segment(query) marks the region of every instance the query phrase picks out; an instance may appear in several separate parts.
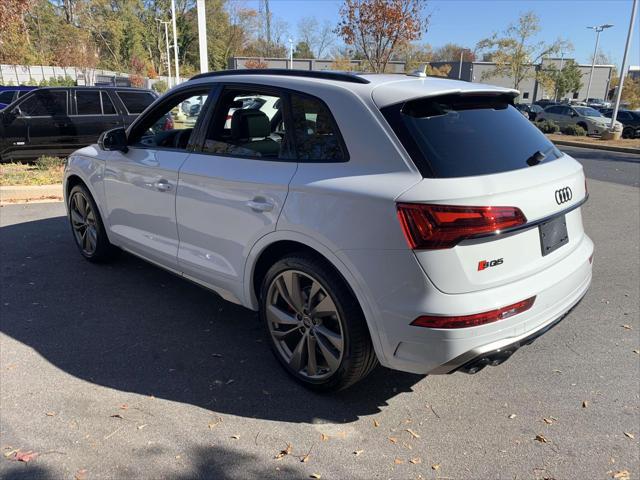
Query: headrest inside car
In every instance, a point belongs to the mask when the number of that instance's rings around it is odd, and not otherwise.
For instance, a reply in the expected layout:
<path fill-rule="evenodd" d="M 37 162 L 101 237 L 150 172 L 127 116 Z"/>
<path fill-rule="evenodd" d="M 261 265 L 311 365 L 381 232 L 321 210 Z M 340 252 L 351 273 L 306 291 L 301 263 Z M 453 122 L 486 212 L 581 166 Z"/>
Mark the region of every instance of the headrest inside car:
<path fill-rule="evenodd" d="M 231 122 L 231 129 L 232 137 L 237 139 L 260 138 L 264 138 L 270 135 L 270 124 L 268 116 L 264 112 L 257 110 L 246 110 L 242 109 L 234 111 Z"/>

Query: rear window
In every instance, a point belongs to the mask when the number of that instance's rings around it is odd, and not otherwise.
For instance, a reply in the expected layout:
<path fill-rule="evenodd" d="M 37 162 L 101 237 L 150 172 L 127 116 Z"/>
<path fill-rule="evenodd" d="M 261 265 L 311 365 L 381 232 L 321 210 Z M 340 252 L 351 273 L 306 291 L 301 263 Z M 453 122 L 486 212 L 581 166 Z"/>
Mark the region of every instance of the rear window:
<path fill-rule="evenodd" d="M 505 96 L 448 95 L 437 97 L 423 98 L 383 108 L 382 112 L 424 177 L 448 178 L 495 174 L 529 167 L 538 163 L 557 159 L 562 155 L 547 138 L 511 104 L 511 98 Z"/>
<path fill-rule="evenodd" d="M 4 103 L 7 104 L 12 103 L 14 95 L 14 91 L 5 91 L 0 93 L 0 103 Z"/>
<path fill-rule="evenodd" d="M 145 92 L 123 91 L 118 91 L 117 94 L 125 106 L 129 114 L 138 114 L 143 112 L 155 99 L 151 93 Z"/>

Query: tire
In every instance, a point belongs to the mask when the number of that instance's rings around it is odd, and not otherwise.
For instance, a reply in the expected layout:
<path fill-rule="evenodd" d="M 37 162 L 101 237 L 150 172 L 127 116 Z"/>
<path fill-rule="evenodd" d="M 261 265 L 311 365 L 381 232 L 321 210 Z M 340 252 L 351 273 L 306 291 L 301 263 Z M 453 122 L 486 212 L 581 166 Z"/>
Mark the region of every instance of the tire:
<path fill-rule="evenodd" d="M 300 253 L 284 257 L 275 263 L 267 272 L 262 282 L 260 294 L 260 317 L 266 329 L 273 352 L 288 373 L 307 388 L 318 391 L 335 391 L 347 388 L 367 376 L 378 364 L 364 316 L 357 301 L 342 277 L 327 263 L 312 256 Z"/>
<path fill-rule="evenodd" d="M 628 128 L 624 128 L 622 132 L 622 138 L 628 138 L 630 139 L 635 138 L 635 132 L 633 128 L 627 127 Z"/>
<path fill-rule="evenodd" d="M 74 241 L 82 256 L 89 261 L 98 263 L 112 259 L 117 250 L 109 241 L 99 211 L 95 202 L 91 195 L 84 185 L 79 184 L 73 187 L 68 196 L 68 212 L 69 221 Z"/>

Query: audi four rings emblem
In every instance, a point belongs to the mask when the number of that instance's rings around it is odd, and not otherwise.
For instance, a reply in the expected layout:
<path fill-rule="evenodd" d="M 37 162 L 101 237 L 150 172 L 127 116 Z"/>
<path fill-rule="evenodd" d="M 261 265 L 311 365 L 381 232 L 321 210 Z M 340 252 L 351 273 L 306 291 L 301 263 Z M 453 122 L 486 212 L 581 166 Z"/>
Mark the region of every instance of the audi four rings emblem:
<path fill-rule="evenodd" d="M 572 199 L 572 191 L 569 187 L 565 187 L 563 188 L 555 191 L 555 199 L 558 205 L 568 202 Z"/>

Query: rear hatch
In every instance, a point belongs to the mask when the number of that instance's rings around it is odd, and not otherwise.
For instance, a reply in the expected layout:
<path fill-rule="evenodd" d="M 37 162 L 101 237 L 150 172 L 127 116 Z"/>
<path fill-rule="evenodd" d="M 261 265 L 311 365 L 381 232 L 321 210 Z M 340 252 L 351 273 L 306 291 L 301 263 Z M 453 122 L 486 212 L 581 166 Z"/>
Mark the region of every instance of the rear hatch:
<path fill-rule="evenodd" d="M 445 293 L 465 293 L 498 286 L 535 274 L 570 254 L 582 241 L 584 234 L 579 206 L 586 200 L 586 183 L 581 165 L 561 152 L 511 105 L 511 95 L 456 94 L 413 100 L 381 109 L 401 142 L 425 178 L 397 199 L 399 218 L 408 242 L 434 285 Z"/>

